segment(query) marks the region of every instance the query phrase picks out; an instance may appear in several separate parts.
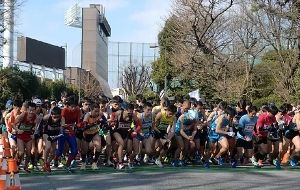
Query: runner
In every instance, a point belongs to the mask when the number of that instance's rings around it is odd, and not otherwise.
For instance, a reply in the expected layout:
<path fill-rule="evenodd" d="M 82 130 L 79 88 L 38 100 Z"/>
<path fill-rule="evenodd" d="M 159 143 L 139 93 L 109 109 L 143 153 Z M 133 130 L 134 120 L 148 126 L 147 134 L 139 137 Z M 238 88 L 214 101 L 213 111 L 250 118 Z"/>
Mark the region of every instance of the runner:
<path fill-rule="evenodd" d="M 24 156 L 24 153 L 26 153 L 26 157 L 25 161 L 24 170 L 29 173 L 29 169 L 28 167 L 30 158 L 31 160 L 31 164 L 35 163 L 34 162 L 35 157 L 32 153 L 31 155 L 33 133 L 36 126 L 37 121 L 36 108 L 36 104 L 29 102 L 27 111 L 22 112 L 20 115 L 18 115 L 14 123 L 13 127 L 16 132 L 17 136 L 18 157 L 18 159 L 19 165 L 22 161 Z"/>
<path fill-rule="evenodd" d="M 54 158 L 56 168 L 58 165 L 58 161 L 61 157 L 65 149 L 65 142 L 67 141 L 68 145 L 70 149 L 71 153 L 66 152 L 67 155 L 68 153 L 68 159 L 66 163 L 65 168 L 67 171 L 71 171 L 71 163 L 75 158 L 77 154 L 77 145 L 74 128 L 75 128 L 76 124 L 80 124 L 80 109 L 76 106 L 75 102 L 69 100 L 65 102 L 65 106 L 63 110 L 62 111 L 62 117 L 65 122 L 65 126 L 63 126 L 63 135 L 62 137 L 58 139 L 58 149 L 56 152 L 55 160 Z"/>
<path fill-rule="evenodd" d="M 165 155 L 168 148 L 171 140 L 174 135 L 174 128 L 176 124 L 175 113 L 176 115 L 177 110 L 176 106 L 172 105 L 164 105 L 163 110 L 156 115 L 155 120 L 155 124 L 153 125 L 154 135 L 155 140 L 156 138 L 157 147 L 155 147 L 156 151 L 156 155 L 157 157 L 155 161 L 155 162 L 159 167 L 163 167 L 162 161 L 162 157 Z"/>
<path fill-rule="evenodd" d="M 75 132 L 76 139 L 78 151 L 78 158 L 82 157 L 81 156 L 80 154 L 82 153 L 82 147 L 84 142 L 83 141 L 83 121 L 85 116 L 90 110 L 91 100 L 89 98 L 85 97 L 84 97 L 82 101 L 82 107 L 80 109 L 80 124 L 78 125 L 76 125 Z M 88 151 L 87 154 L 88 158 L 92 156 L 92 152 L 90 151 Z"/>
<path fill-rule="evenodd" d="M 209 143 L 210 141 L 209 147 L 215 147 L 215 143 L 219 142 L 217 143 L 220 145 L 220 149 L 216 155 L 215 157 L 219 165 L 223 165 L 225 160 L 221 157 L 225 154 L 226 154 L 229 148 L 228 139 L 227 141 L 226 135 L 232 137 L 236 134 L 235 133 L 231 131 L 229 131 L 230 126 L 232 126 L 232 122 L 234 117 L 236 113 L 234 109 L 230 107 L 225 107 L 223 106 L 227 104 L 223 102 L 221 102 L 218 107 L 217 116 L 218 114 L 217 118 L 212 120 L 212 122 L 209 133 Z"/>
<path fill-rule="evenodd" d="M 97 162 L 98 164 L 99 157 L 101 153 L 101 138 L 99 135 L 100 125 L 108 122 L 102 112 L 100 112 L 100 108 L 99 104 L 95 103 L 91 106 L 91 112 L 87 113 L 84 117 L 83 123 L 84 123 L 83 137 L 82 152 L 81 151 L 82 157 L 82 165 L 80 169 L 86 169 L 86 155 L 91 144 L 93 145 L 91 150 L 94 151 L 94 147 L 95 149 L 95 155 L 93 160 L 92 167 L 93 170 L 98 169 Z"/>
<path fill-rule="evenodd" d="M 197 116 L 195 117 L 196 121 L 197 133 L 194 140 L 196 145 L 196 149 L 197 151 L 195 157 L 197 162 L 202 162 L 202 158 L 204 157 L 205 149 L 206 144 L 208 140 L 208 131 L 207 127 L 208 125 L 206 120 L 207 120 L 203 103 L 200 101 L 198 101 L 194 103 L 193 107 L 195 112 L 196 112 Z"/>
<path fill-rule="evenodd" d="M 263 165 L 263 160 L 265 160 L 268 153 L 272 152 L 271 151 L 272 144 L 275 144 L 275 146 L 279 146 L 279 134 L 277 133 L 277 129 L 278 127 L 277 122 L 275 116 L 278 112 L 278 110 L 276 106 L 272 105 L 268 107 L 263 108 L 268 112 L 263 112 L 258 118 L 257 124 L 255 129 L 256 137 L 256 143 L 258 146 L 258 150 L 255 154 L 251 159 L 251 163 L 252 162 L 254 166 L 262 167 Z M 273 156 L 269 159 L 274 159 Z"/>
<path fill-rule="evenodd" d="M 103 144 L 105 143 L 105 147 L 107 158 L 107 165 L 109 166 L 113 166 L 113 163 L 111 162 L 112 152 L 111 134 L 111 129 L 107 122 L 106 124 L 103 124 L 101 129 L 100 130 L 101 140 L 103 139 L 106 141 Z M 108 123 L 107 117 L 108 119 L 107 105 L 108 103 L 106 99 L 102 98 L 99 103 L 100 109 L 100 110 L 103 114 L 107 121 Z"/>
<path fill-rule="evenodd" d="M 53 107 L 55 108 L 52 108 L 51 113 L 45 116 L 44 116 L 43 120 L 41 124 L 43 127 L 43 139 L 45 143 L 45 146 L 43 154 L 44 159 L 44 163 L 43 170 L 47 172 L 51 172 L 50 166 L 50 162 L 53 160 L 56 150 L 57 145 L 57 141 L 63 134 L 63 130 L 62 126 L 66 125 L 65 124 L 64 120 L 61 115 L 61 109 L 57 107 Z"/>
<path fill-rule="evenodd" d="M 255 106 L 249 106 L 247 109 L 247 114 L 241 117 L 239 121 L 237 137 L 236 145 L 237 149 L 237 159 L 238 163 L 242 164 L 247 163 L 247 159 L 250 159 L 253 155 L 253 136 L 254 130 L 257 120 L 258 119 L 256 115 L 258 110 Z"/>
<path fill-rule="evenodd" d="M 300 128 L 300 113 L 298 109 L 296 112 L 295 110 L 295 115 L 293 118 L 291 123 L 289 124 L 284 132 L 284 134 L 285 138 L 289 140 L 294 144 L 295 148 L 292 154 L 291 154 L 289 162 L 290 162 L 290 165 L 294 167 L 297 166 L 300 159 L 300 138 L 299 134 Z"/>
<path fill-rule="evenodd" d="M 13 103 L 13 109 L 10 113 L 6 114 L 5 118 L 5 122 L 8 134 L 9 142 L 11 149 L 11 155 L 15 158 L 17 158 L 18 157 L 16 153 L 17 153 L 17 141 L 16 132 L 13 127 L 15 123 L 15 121 L 18 115 L 22 114 L 21 113 L 22 102 L 18 100 L 15 100 Z"/>
<path fill-rule="evenodd" d="M 177 119 L 175 131 L 175 135 L 177 142 L 178 147 L 175 153 L 175 159 L 174 166 L 184 166 L 185 164 L 184 158 L 192 160 L 191 156 L 194 152 L 194 150 L 196 146 L 194 140 L 194 138 L 197 132 L 195 124 L 196 119 L 196 115 L 195 113 L 193 114 L 189 112 L 191 105 L 190 101 L 185 100 L 187 101 L 184 101 L 182 107 L 181 107 L 183 114 Z M 176 160 L 179 158 L 179 161 Z"/>
<path fill-rule="evenodd" d="M 139 131 L 141 126 L 137 117 L 133 112 L 134 112 L 134 105 L 132 104 L 128 104 L 127 108 L 125 110 L 121 110 L 116 113 L 115 117 L 117 118 L 117 122 L 115 126 L 113 126 L 113 136 L 115 140 L 116 140 L 118 144 L 118 148 L 117 152 L 118 156 L 118 162 L 117 169 L 123 169 L 124 165 L 122 161 L 123 157 L 123 150 L 126 146 L 127 150 L 126 151 L 128 159 L 128 166 L 129 168 L 133 168 L 133 160 L 138 151 L 138 141 L 132 136 L 136 136 Z"/>
<path fill-rule="evenodd" d="M 139 146 L 139 155 L 140 155 L 145 152 L 143 160 L 145 164 L 146 163 L 149 161 L 149 156 L 152 156 L 155 146 L 154 134 L 152 130 L 152 125 L 154 124 L 154 120 L 153 116 L 152 111 L 153 108 L 151 103 L 148 102 L 144 103 L 143 112 L 144 113 L 139 114 L 138 116 L 140 120 L 142 125 L 142 129 L 140 134 L 136 138 L 140 141 Z M 144 147 L 145 149 L 142 148 Z"/>
<path fill-rule="evenodd" d="M 38 161 L 41 167 L 42 166 L 44 165 L 43 158 L 43 148 L 42 128 L 41 130 L 42 125 L 39 124 L 42 122 L 44 115 L 48 114 L 47 113 L 47 111 L 42 105 L 42 101 L 39 99 L 34 99 L 32 102 L 37 105 L 36 106 L 37 121 L 34 133 L 32 143 L 32 147 L 31 154 L 35 156 L 34 162 L 29 165 L 29 169 L 33 169 L 35 167 L 36 170 L 39 170 L 37 163 Z"/>

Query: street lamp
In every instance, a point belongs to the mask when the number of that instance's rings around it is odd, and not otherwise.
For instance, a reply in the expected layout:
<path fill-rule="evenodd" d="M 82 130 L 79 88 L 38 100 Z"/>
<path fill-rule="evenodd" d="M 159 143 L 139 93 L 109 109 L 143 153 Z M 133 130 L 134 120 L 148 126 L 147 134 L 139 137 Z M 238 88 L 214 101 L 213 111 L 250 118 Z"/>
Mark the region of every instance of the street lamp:
<path fill-rule="evenodd" d="M 164 92 L 166 92 L 167 88 L 167 73 L 164 78 Z M 159 45 L 157 44 L 152 45 L 148 46 L 153 49 L 159 48 Z M 156 59 L 155 55 L 156 51 L 154 49 L 154 61 L 156 61 Z"/>

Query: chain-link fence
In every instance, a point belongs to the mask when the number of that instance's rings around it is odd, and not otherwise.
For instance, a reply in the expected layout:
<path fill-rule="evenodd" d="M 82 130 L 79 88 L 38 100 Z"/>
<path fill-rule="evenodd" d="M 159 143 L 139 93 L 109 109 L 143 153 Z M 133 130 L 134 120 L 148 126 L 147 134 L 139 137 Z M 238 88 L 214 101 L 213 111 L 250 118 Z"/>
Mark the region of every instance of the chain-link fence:
<path fill-rule="evenodd" d="M 130 63 L 135 64 L 140 64 L 149 65 L 151 68 L 151 63 L 155 61 L 159 57 L 159 52 L 158 45 L 154 43 L 145 43 L 123 42 L 109 42 L 108 57 L 108 81 L 111 89 L 121 88 L 122 73 L 124 68 Z"/>

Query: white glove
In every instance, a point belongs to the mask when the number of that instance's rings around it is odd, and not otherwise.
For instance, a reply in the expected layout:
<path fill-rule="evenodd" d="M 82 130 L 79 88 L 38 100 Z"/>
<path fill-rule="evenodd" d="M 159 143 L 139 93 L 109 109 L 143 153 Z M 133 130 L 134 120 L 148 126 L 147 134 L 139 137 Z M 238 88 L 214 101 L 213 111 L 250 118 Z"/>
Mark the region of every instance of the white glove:
<path fill-rule="evenodd" d="M 235 133 L 233 132 L 227 132 L 227 135 L 233 137 L 235 136 Z"/>

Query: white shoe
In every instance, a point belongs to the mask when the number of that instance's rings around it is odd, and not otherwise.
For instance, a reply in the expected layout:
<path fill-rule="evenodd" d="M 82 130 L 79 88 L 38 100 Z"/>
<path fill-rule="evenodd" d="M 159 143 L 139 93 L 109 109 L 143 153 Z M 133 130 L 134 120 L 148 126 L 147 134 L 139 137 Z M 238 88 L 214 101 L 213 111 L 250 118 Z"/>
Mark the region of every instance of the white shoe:
<path fill-rule="evenodd" d="M 159 159 L 156 159 L 155 162 L 155 164 L 161 168 L 163 167 L 163 165 Z"/>
<path fill-rule="evenodd" d="M 126 154 L 124 157 L 124 162 L 127 162 L 128 159 Z"/>
<path fill-rule="evenodd" d="M 141 158 L 139 154 L 135 156 L 137 157 L 135 158 L 137 162 L 140 162 Z"/>
<path fill-rule="evenodd" d="M 94 170 L 99 169 L 97 165 L 98 164 L 94 162 L 92 165 L 92 169 Z"/>
<path fill-rule="evenodd" d="M 86 168 L 86 163 L 82 163 L 82 166 L 81 164 L 80 170 L 85 170 Z"/>
<path fill-rule="evenodd" d="M 117 166 L 117 169 L 120 170 L 121 170 L 125 167 L 123 163 L 119 163 Z"/>
<path fill-rule="evenodd" d="M 148 163 L 149 159 L 148 155 L 146 153 L 143 159 L 143 161 L 144 163 Z"/>
<path fill-rule="evenodd" d="M 63 168 L 64 166 L 63 162 L 62 164 L 61 162 L 58 166 L 58 168 Z"/>
<path fill-rule="evenodd" d="M 254 166 L 258 166 L 258 162 L 256 160 L 254 156 L 250 158 L 250 160 Z"/>

